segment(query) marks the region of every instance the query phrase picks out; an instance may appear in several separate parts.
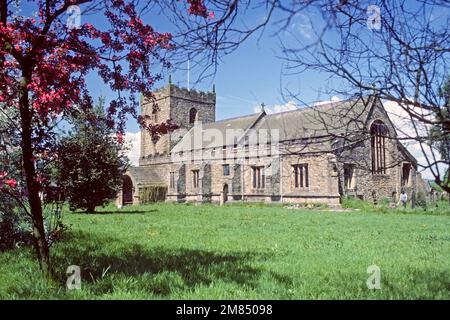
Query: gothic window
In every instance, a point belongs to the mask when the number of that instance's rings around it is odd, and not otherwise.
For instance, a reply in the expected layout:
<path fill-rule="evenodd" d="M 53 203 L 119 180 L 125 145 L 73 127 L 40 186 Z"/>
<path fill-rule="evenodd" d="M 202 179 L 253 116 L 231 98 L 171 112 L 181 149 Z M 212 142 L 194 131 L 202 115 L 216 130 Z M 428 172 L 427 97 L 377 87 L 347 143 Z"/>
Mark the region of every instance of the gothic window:
<path fill-rule="evenodd" d="M 265 188 L 265 179 L 264 166 L 254 166 L 256 167 L 252 167 L 252 175 L 253 187 L 254 189 L 259 188 Z"/>
<path fill-rule="evenodd" d="M 345 164 L 344 167 L 344 185 L 347 190 L 353 190 L 354 188 L 354 165 L 350 164 Z"/>
<path fill-rule="evenodd" d="M 411 168 L 411 164 L 409 163 L 403 163 L 402 168 L 401 185 L 402 187 L 410 185 L 409 184 L 410 174 Z"/>
<path fill-rule="evenodd" d="M 294 187 L 297 188 L 304 188 L 304 187 L 308 188 L 309 186 L 309 173 L 308 164 L 297 164 L 292 166 L 293 167 L 294 181 Z"/>
<path fill-rule="evenodd" d="M 189 112 L 189 123 L 192 124 L 196 121 L 197 117 L 197 110 L 195 108 L 191 108 Z"/>
<path fill-rule="evenodd" d="M 388 133 L 387 127 L 381 121 L 377 120 L 372 124 L 370 129 L 371 139 L 371 146 L 372 174 L 386 174 L 386 146 L 385 144 Z"/>
<path fill-rule="evenodd" d="M 199 186 L 199 170 L 192 170 L 193 180 L 193 188 L 198 188 Z"/>

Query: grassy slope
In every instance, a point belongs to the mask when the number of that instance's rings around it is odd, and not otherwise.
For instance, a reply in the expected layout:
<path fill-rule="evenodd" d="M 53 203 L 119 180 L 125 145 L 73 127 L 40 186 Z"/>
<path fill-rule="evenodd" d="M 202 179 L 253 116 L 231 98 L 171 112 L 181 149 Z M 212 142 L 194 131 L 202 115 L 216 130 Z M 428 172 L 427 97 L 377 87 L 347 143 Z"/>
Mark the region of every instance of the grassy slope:
<path fill-rule="evenodd" d="M 121 213 L 107 212 L 113 208 L 104 208 L 102 214 L 65 214 L 65 220 L 73 229 L 52 250 L 56 273 L 55 280 L 47 284 L 41 277 L 29 249 L 22 249 L 0 254 L 0 298 L 78 298 L 223 299 L 307 299 L 338 298 L 345 299 L 450 298 L 450 214 L 409 214 L 370 212 L 363 211 L 339 213 L 284 209 L 280 207 L 250 206 L 233 206 L 229 207 L 158 204 L 146 206 L 124 208 Z M 69 291 L 65 289 L 65 270 L 71 264 L 80 265 L 83 272 L 82 291 Z M 370 291 L 366 288 L 367 266 L 377 264 L 381 269 L 381 290 Z"/>

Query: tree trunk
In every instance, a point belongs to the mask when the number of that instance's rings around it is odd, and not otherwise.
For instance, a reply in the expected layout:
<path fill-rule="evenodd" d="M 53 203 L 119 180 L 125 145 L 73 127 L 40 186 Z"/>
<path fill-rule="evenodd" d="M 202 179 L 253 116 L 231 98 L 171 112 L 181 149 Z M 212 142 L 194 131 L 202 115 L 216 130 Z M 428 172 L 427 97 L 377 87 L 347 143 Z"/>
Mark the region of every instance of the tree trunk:
<path fill-rule="evenodd" d="M 4 23 L 2 24 L 6 25 L 7 19 L 7 11 L 8 9 L 7 0 L 0 0 L 0 23 Z"/>
<path fill-rule="evenodd" d="M 86 210 L 86 213 L 95 213 L 95 210 L 96 206 L 91 204 L 89 204 Z"/>
<path fill-rule="evenodd" d="M 0 0 L 0 23 L 6 26 L 7 20 L 7 9 L 8 11 L 7 4 L 7 0 Z M 4 56 L 0 56 L 0 62 L 3 62 L 5 58 Z"/>
<path fill-rule="evenodd" d="M 39 196 L 39 186 L 37 182 L 35 163 L 33 152 L 32 135 L 32 112 L 30 109 L 27 85 L 31 76 L 31 70 L 24 70 L 20 84 L 19 97 L 19 104 L 21 120 L 21 141 L 23 162 L 23 166 L 28 193 L 28 197 L 32 219 L 34 244 L 37 256 L 42 270 L 45 276 L 50 275 L 50 267 L 49 248 L 45 233 L 44 224 L 43 212 L 41 200 Z"/>

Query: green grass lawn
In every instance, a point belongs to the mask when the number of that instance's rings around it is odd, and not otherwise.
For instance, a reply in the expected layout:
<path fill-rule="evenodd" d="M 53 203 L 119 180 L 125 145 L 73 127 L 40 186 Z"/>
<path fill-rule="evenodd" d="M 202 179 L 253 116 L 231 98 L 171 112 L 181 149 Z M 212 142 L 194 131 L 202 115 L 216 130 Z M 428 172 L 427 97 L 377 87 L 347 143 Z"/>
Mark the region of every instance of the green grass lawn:
<path fill-rule="evenodd" d="M 23 248 L 0 254 L 0 298 L 41 299 L 293 299 L 450 299 L 450 212 L 446 209 L 430 212 L 364 210 L 351 212 L 333 212 L 310 210 L 295 210 L 260 205 L 232 206 L 156 204 L 136 207 L 126 207 L 118 211 L 111 207 L 100 209 L 97 214 L 65 213 L 64 222 L 72 226 L 70 231 L 51 249 L 55 272 L 54 280 L 48 282 L 42 278 L 30 248 Z M 69 291 L 65 288 L 66 268 L 70 265 L 80 265 L 82 272 L 82 289 Z M 369 290 L 365 284 L 369 276 L 367 269 L 372 264 L 381 268 L 381 290 Z"/>

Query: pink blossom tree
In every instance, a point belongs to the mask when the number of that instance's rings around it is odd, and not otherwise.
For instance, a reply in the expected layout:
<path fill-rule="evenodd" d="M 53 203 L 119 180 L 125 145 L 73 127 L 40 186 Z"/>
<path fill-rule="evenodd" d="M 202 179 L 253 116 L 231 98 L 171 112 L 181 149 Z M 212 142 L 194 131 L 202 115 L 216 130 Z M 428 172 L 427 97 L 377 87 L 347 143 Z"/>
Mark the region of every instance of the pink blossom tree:
<path fill-rule="evenodd" d="M 51 137 L 57 121 L 69 115 L 76 109 L 90 108 L 92 99 L 86 83 L 87 74 L 94 73 L 118 95 L 110 102 L 107 112 L 110 125 L 118 132 L 118 139 L 121 139 L 127 115 L 137 116 L 138 93 L 143 93 L 150 98 L 153 85 L 161 76 L 153 72 L 153 66 L 169 67 L 170 63 L 165 57 L 166 53 L 177 49 L 170 33 L 156 31 L 153 27 L 143 22 L 134 2 L 121 0 L 96 1 L 88 0 L 36 0 L 36 18 L 15 16 L 8 0 L 0 0 L 0 109 L 5 110 L 12 109 L 17 110 L 22 154 L 22 170 L 29 211 L 31 217 L 36 251 L 41 268 L 46 275 L 50 274 L 51 269 L 49 248 L 44 227 L 43 207 L 39 194 L 42 188 L 39 170 L 36 165 L 39 158 L 52 152 Z M 64 17 L 71 6 L 84 6 L 104 16 L 108 26 L 101 29 L 87 22 L 74 27 L 64 23 Z M 173 2 L 187 6 L 188 14 L 195 19 L 210 19 L 214 16 L 209 13 L 202 0 L 188 0 L 184 4 L 177 1 Z M 18 187 L 17 181 L 7 172 L 0 172 L 0 190 L 13 196 Z M 145 127 L 156 135 L 173 127 L 171 123 L 163 123 L 153 127 L 146 123 Z"/>

